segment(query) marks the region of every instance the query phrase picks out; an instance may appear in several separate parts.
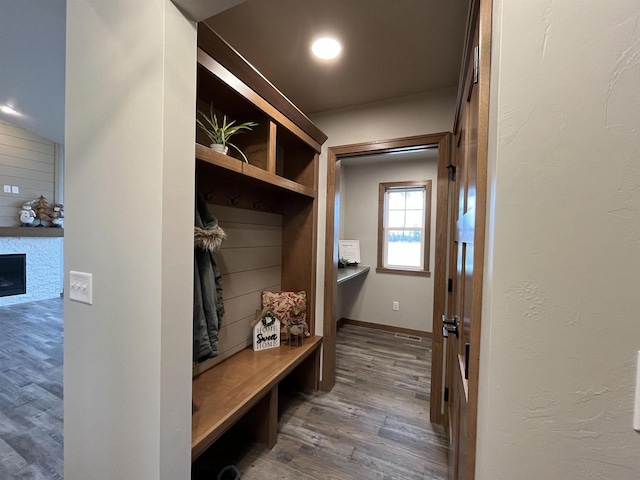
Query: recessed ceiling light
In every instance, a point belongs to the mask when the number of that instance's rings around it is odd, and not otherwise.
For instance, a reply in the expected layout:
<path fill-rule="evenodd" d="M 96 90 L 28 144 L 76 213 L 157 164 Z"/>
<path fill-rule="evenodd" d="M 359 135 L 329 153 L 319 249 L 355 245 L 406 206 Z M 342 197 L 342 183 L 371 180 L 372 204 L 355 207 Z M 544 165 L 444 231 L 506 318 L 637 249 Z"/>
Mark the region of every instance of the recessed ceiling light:
<path fill-rule="evenodd" d="M 17 111 L 13 108 L 11 106 L 5 105 L 0 105 L 0 111 L 1 111 L 6 114 L 13 115 L 18 115 L 18 111 Z"/>
<path fill-rule="evenodd" d="M 312 46 L 312 51 L 314 55 L 320 59 L 324 60 L 328 60 L 336 58 L 340 53 L 342 49 L 341 44 L 336 40 L 332 38 L 326 37 L 325 38 L 321 38 L 315 41 Z"/>

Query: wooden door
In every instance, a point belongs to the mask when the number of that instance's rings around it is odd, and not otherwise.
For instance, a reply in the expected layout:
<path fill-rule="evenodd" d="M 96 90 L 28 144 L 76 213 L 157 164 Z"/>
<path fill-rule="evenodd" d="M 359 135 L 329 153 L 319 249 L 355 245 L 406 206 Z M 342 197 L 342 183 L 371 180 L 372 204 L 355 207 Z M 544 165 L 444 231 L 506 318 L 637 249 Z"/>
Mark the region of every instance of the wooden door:
<path fill-rule="evenodd" d="M 469 480 L 474 478 L 475 466 L 478 381 L 480 350 L 480 330 L 482 294 L 482 279 L 484 260 L 484 237 L 486 214 L 486 188 L 489 52 L 491 1 L 472 1 L 467 32 L 467 41 L 459 91 L 459 100 L 454 131 L 454 148 L 452 163 L 455 168 L 455 176 L 452 180 L 453 193 L 450 244 L 449 276 L 452 280 L 447 322 L 445 326 L 449 331 L 446 354 L 446 386 L 448 390 L 448 401 L 446 408 L 450 441 L 449 478 L 456 480 Z"/>

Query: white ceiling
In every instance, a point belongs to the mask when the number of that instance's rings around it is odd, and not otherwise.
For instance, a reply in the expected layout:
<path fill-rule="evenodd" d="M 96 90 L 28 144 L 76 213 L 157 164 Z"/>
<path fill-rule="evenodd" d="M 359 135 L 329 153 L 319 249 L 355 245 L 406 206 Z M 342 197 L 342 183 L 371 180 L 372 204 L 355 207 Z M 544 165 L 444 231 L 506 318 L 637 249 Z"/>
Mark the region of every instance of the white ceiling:
<path fill-rule="evenodd" d="M 205 21 L 303 111 L 309 114 L 405 96 L 457 85 L 461 60 L 469 0 L 248 0 Z M 343 53 L 335 63 L 315 61 L 310 54 L 310 45 L 313 38 L 326 33 L 333 34 L 343 42 Z"/>
<path fill-rule="evenodd" d="M 22 114 L 17 116 L 0 113 L 0 118 L 58 143 L 64 143 L 65 38 L 66 24 L 66 0 L 0 0 L 0 104 L 9 104 Z"/>
<path fill-rule="evenodd" d="M 461 58 L 468 0 L 246 0 L 173 0 L 197 20 L 231 6 L 206 21 L 299 107 L 308 114 L 394 98 L 457 85 Z M 10 104 L 21 112 L 22 116 L 11 116 L 0 112 L 0 118 L 59 143 L 64 143 L 64 93 L 66 0 L 0 0 L 0 104 Z M 332 64 L 315 62 L 309 55 L 310 42 L 317 34 L 332 32 L 342 40 L 344 49 L 339 61 Z"/>

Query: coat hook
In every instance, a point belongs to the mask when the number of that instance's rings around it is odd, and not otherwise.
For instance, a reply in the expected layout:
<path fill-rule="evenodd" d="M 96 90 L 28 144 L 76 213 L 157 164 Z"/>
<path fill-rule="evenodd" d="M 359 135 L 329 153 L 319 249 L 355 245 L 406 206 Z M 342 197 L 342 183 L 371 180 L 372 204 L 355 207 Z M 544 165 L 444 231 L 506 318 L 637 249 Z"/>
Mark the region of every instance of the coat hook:
<path fill-rule="evenodd" d="M 204 193 L 203 195 L 205 199 L 205 200 L 209 202 L 213 200 L 213 195 L 214 191 L 213 189 L 209 191 Z"/>
<path fill-rule="evenodd" d="M 259 209 L 261 204 L 261 200 L 258 200 L 253 202 L 253 208 L 255 209 Z"/>
<path fill-rule="evenodd" d="M 230 202 L 233 206 L 238 206 L 240 202 L 239 201 L 241 194 L 239 194 L 235 197 L 229 198 Z"/>

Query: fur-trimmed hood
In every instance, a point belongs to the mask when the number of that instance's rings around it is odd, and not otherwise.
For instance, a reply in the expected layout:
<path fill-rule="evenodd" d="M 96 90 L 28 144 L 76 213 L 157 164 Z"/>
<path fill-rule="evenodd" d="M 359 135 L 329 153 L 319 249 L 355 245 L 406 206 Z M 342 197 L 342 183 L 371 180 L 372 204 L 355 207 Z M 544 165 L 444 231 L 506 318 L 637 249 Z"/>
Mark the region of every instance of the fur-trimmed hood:
<path fill-rule="evenodd" d="M 217 226 L 210 228 L 201 228 L 196 226 L 194 229 L 194 244 L 196 248 L 200 248 L 212 252 L 216 252 L 220 249 L 222 241 L 226 238 L 226 234 L 221 227 Z"/>
<path fill-rule="evenodd" d="M 226 238 L 226 234 L 222 228 L 218 224 L 216 217 L 211 214 L 204 199 L 198 196 L 196 203 L 194 235 L 194 247 L 206 250 L 210 252 L 216 252 L 220 249 L 222 241 Z"/>

